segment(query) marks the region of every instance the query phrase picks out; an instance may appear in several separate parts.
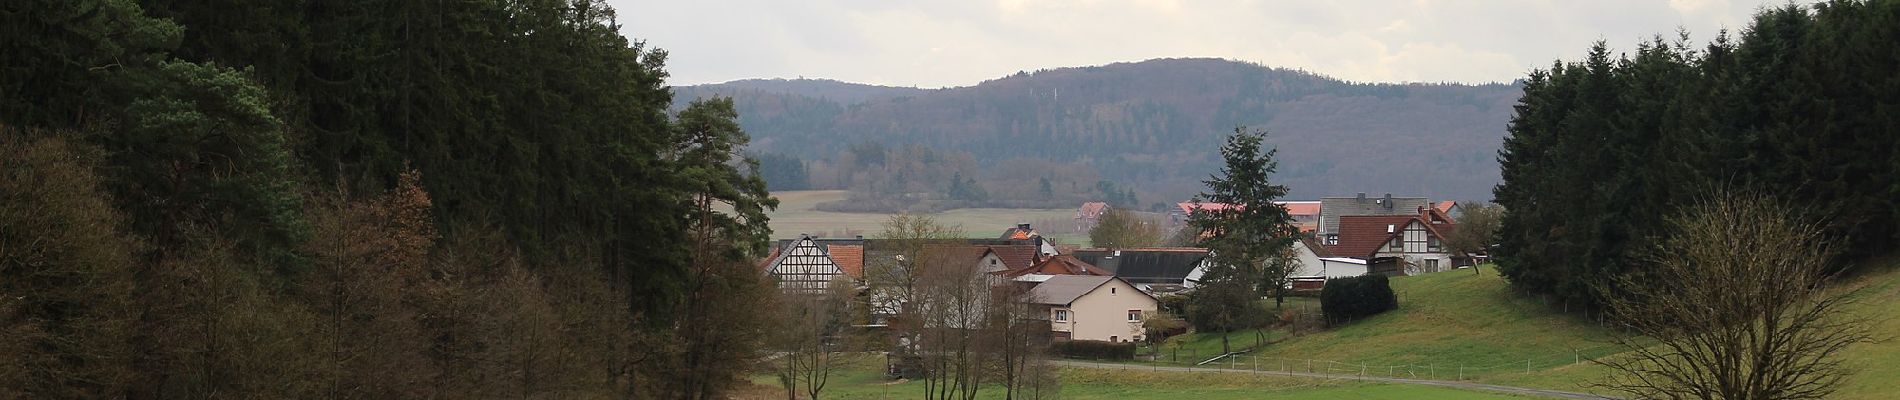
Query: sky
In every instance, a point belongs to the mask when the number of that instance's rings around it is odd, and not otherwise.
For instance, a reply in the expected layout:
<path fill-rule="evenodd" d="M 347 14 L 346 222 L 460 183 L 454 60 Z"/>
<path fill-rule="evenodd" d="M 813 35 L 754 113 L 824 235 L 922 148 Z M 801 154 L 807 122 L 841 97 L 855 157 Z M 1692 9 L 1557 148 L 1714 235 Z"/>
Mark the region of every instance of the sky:
<path fill-rule="evenodd" d="M 1021 71 L 1181 57 L 1215 57 L 1302 70 L 1359 82 L 1507 82 L 1561 59 L 1576 60 L 1598 39 L 1622 51 L 1659 34 L 1673 39 L 1679 29 L 1688 30 L 1693 43 L 1705 43 L 1721 30 L 1739 31 L 1759 6 L 1787 4 L 1785 0 L 1416 0 L 1263 1 L 1251 0 L 970 0 L 948 1 L 864 0 L 608 0 L 618 11 L 624 35 L 668 51 L 669 84 L 687 85 L 755 78 L 821 78 L 880 85 L 931 88 L 968 86 Z"/>

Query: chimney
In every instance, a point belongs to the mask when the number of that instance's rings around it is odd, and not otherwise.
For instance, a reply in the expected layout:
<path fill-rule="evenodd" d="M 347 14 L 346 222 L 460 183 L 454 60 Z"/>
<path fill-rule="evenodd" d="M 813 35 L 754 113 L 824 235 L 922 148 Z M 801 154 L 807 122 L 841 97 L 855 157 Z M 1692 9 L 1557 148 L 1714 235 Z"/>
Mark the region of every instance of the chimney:
<path fill-rule="evenodd" d="M 1356 197 L 1357 201 L 1361 203 L 1365 202 L 1367 199 L 1366 193 L 1362 192 L 1358 192 Z"/>
<path fill-rule="evenodd" d="M 1382 201 L 1384 206 L 1388 209 L 1391 209 L 1395 207 L 1392 201 L 1393 197 L 1390 193 L 1386 193 Z"/>

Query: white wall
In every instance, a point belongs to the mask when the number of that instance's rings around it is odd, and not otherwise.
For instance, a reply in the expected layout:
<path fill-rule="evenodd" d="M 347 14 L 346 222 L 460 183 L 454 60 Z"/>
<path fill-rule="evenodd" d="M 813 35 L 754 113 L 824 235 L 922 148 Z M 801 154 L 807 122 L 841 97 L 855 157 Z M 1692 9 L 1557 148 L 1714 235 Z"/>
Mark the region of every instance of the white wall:
<path fill-rule="evenodd" d="M 1119 279 L 1113 279 L 1069 304 L 1070 322 L 1062 323 L 1053 321 L 1053 310 L 1064 307 L 1052 307 L 1052 331 L 1071 332 L 1071 339 L 1107 341 L 1113 336 L 1118 342 L 1140 340 L 1145 332 L 1141 321 L 1127 321 L 1128 310 L 1142 310 L 1144 316 L 1153 314 L 1159 308 L 1155 299 L 1143 293 L 1136 288 Z"/>
<path fill-rule="evenodd" d="M 1303 242 L 1295 242 L 1294 247 L 1301 264 L 1299 269 L 1290 276 L 1299 277 L 1323 276 L 1329 278 L 1349 277 L 1363 275 L 1368 271 L 1366 264 L 1322 260 Z"/>

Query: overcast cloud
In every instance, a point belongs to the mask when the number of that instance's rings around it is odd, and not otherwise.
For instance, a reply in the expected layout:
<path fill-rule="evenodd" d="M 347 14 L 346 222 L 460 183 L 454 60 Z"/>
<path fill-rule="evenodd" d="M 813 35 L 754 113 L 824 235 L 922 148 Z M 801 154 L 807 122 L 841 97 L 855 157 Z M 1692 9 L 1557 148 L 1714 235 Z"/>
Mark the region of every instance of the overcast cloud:
<path fill-rule="evenodd" d="M 1722 29 L 1738 30 L 1762 4 L 1786 4 L 1779 0 L 1544 0 L 1520 1 L 1426 0 L 1339 1 L 1161 0 L 1043 0 L 945 1 L 852 0 L 662 1 L 610 0 L 619 11 L 624 34 L 669 51 L 670 84 L 685 85 L 753 78 L 825 78 L 882 85 L 927 87 L 966 86 L 1020 71 L 1172 57 L 1217 57 L 1312 71 L 1354 81 L 1403 82 L 1486 82 L 1514 80 L 1559 58 L 1576 59 L 1597 39 L 1623 50 L 1658 33 L 1673 36 L 1678 27 L 1691 31 L 1694 42 L 1706 42 Z"/>

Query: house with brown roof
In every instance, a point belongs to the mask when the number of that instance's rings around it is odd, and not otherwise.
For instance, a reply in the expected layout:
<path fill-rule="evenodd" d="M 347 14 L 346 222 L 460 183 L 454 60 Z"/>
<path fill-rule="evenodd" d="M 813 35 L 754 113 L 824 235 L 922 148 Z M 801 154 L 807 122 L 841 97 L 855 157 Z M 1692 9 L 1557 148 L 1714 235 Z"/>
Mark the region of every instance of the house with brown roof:
<path fill-rule="evenodd" d="M 1094 228 L 1101 218 L 1109 209 L 1109 205 L 1104 202 L 1085 202 L 1078 209 L 1074 218 L 1076 232 L 1085 232 Z"/>
<path fill-rule="evenodd" d="M 1114 276 L 1112 272 L 1082 261 L 1073 255 L 1056 255 L 1029 267 L 998 272 L 1001 275 L 1013 278 L 1031 274 L 1050 275 L 1079 275 Z"/>
<path fill-rule="evenodd" d="M 1456 229 L 1456 222 L 1435 208 L 1420 206 L 1410 215 L 1354 215 L 1340 216 L 1338 230 L 1325 239 L 1324 250 L 1336 255 L 1367 260 L 1369 269 L 1375 269 L 1374 264 L 1398 265 L 1383 271 L 1369 271 L 1400 275 L 1406 275 L 1455 269 L 1459 257 L 1443 244 L 1445 235 Z"/>
<path fill-rule="evenodd" d="M 1158 310 L 1158 301 L 1152 296 L 1136 288 L 1125 280 L 1112 276 L 1080 275 L 1042 275 L 1043 279 L 1030 290 L 1029 303 L 1046 307 L 1053 338 L 1057 340 L 1091 340 L 1115 342 L 1129 342 L 1142 340 L 1145 333 L 1144 319 Z"/>

